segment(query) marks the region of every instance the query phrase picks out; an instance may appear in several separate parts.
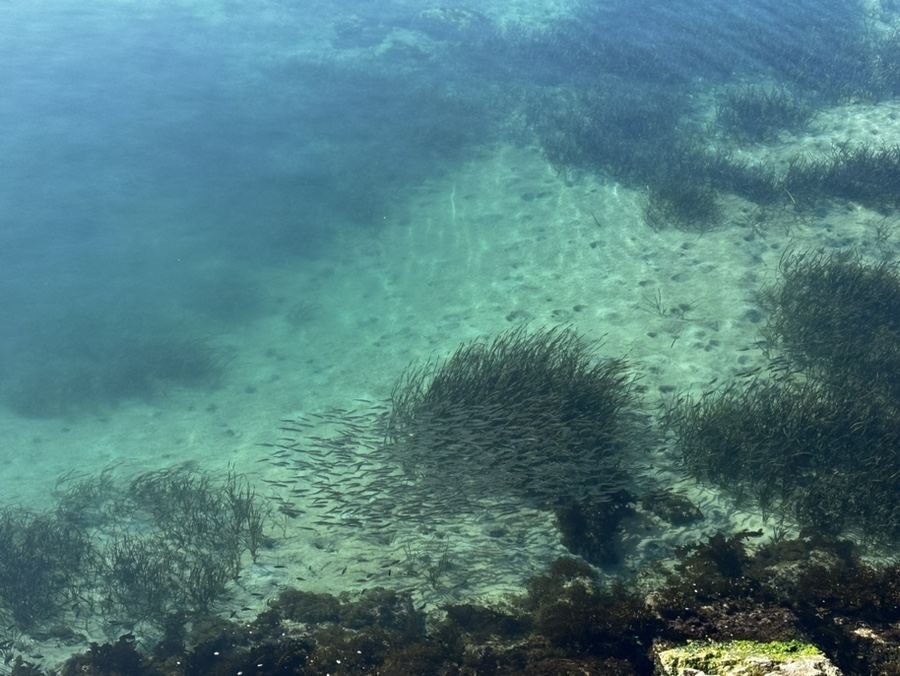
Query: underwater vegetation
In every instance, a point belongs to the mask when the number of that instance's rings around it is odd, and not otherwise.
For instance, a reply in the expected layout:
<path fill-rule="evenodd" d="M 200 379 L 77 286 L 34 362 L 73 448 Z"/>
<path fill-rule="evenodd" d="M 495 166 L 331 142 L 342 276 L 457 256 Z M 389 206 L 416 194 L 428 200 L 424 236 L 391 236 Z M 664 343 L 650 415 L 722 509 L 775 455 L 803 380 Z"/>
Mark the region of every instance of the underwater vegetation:
<path fill-rule="evenodd" d="M 852 255 L 836 254 L 796 254 L 782 259 L 780 280 L 763 291 L 760 298 L 769 315 L 766 331 L 769 353 L 776 355 L 771 370 L 752 381 L 735 381 L 695 397 L 682 398 L 667 412 L 663 422 L 674 435 L 674 445 L 689 474 L 726 488 L 739 499 L 749 499 L 767 515 L 777 513 L 805 527 L 836 535 L 852 530 L 871 540 L 886 542 L 900 536 L 900 463 L 896 451 L 900 442 L 900 423 L 897 325 L 900 308 L 900 275 L 895 265 L 884 263 L 867 264 Z"/>
<path fill-rule="evenodd" d="M 654 229 L 673 227 L 689 231 L 702 232 L 716 227 L 722 219 L 721 193 L 729 192 L 766 204 L 787 199 L 773 170 L 734 159 L 723 151 L 709 150 L 707 141 L 682 121 L 689 113 L 685 97 L 669 90 L 642 84 L 637 86 L 613 79 L 597 87 L 574 91 L 556 92 L 544 98 L 535 97 L 529 110 L 528 119 L 549 163 L 561 174 L 569 170 L 597 172 L 630 187 L 646 191 L 642 212 L 645 222 Z"/>
<path fill-rule="evenodd" d="M 870 400 L 861 400 L 851 391 L 841 391 L 798 378 L 783 377 L 724 387 L 695 399 L 685 398 L 669 413 L 668 423 L 675 436 L 675 446 L 687 471 L 693 476 L 725 488 L 739 499 L 751 502 L 766 515 L 779 514 L 806 527 L 836 535 L 853 528 L 869 539 L 887 541 L 900 534 L 900 493 L 898 483 L 900 468 L 894 450 L 900 442 L 900 418 L 888 415 Z"/>
<path fill-rule="evenodd" d="M 793 159 L 781 180 L 784 190 L 789 193 L 793 201 L 802 205 L 816 205 L 827 199 L 841 199 L 855 201 L 871 208 L 883 211 L 898 207 L 898 194 L 896 188 L 900 179 L 900 145 L 873 145 L 864 143 L 855 145 L 846 144 L 838 147 L 828 156 L 820 158 L 797 157 Z"/>
<path fill-rule="evenodd" d="M 387 431 L 391 455 L 412 473 L 443 490 L 473 494 L 517 496 L 539 506 L 552 506 L 591 494 L 597 498 L 612 497 L 628 480 L 619 468 L 625 449 L 627 416 L 634 411 L 637 396 L 624 360 L 596 358 L 598 346 L 567 327 L 531 331 L 521 326 L 498 334 L 489 340 L 464 344 L 445 361 L 432 361 L 407 368 L 393 388 Z"/>
<path fill-rule="evenodd" d="M 899 206 L 896 187 L 900 182 L 900 145 L 845 144 L 818 158 L 800 155 L 790 158 L 784 171 L 737 158 L 725 149 L 710 148 L 713 140 L 686 121 L 691 115 L 678 95 L 640 86 L 630 87 L 628 95 L 610 100 L 602 89 L 586 89 L 534 100 L 528 119 L 549 163 L 560 173 L 570 170 L 596 172 L 633 188 L 647 191 L 642 211 L 645 222 L 655 230 L 670 226 L 689 231 L 706 231 L 722 221 L 721 197 L 729 193 L 764 206 L 789 206 L 804 212 L 842 199 L 886 212 Z M 815 110 L 782 90 L 768 90 L 749 85 L 745 90 L 730 91 L 718 110 L 719 124 L 741 139 L 766 139 L 783 129 L 796 129 L 811 118 Z"/>
<path fill-rule="evenodd" d="M 602 172 L 628 185 L 641 186 L 655 182 L 664 171 L 660 166 L 679 154 L 674 147 L 679 141 L 678 127 L 681 116 L 687 109 L 684 98 L 665 88 L 599 75 L 593 86 L 576 89 L 562 89 L 533 95 L 527 111 L 528 119 L 550 165 L 560 173 L 569 168 Z"/>
<path fill-rule="evenodd" d="M 900 402 L 900 267 L 890 262 L 866 263 L 853 253 L 806 253 L 784 257 L 781 262 L 779 282 L 762 291 L 761 301 L 769 316 L 765 331 L 770 350 L 782 352 L 797 367 L 836 388 L 879 393 L 888 398 L 894 407 Z"/>
<path fill-rule="evenodd" d="M 79 572 L 94 564 L 94 552 L 86 533 L 79 529 L 72 529 L 59 514 L 51 513 L 40 514 L 19 508 L 5 508 L 0 514 L 0 614 L 6 626 L 12 625 L 24 630 L 29 630 L 48 620 L 58 617 L 64 609 L 79 601 L 81 576 Z"/>
<path fill-rule="evenodd" d="M 577 559 L 563 557 L 526 583 L 523 594 L 497 607 L 451 602 L 429 615 L 415 605 L 412 594 L 376 587 L 336 596 L 293 589 L 284 590 L 252 621 L 239 623 L 214 616 L 197 617 L 187 632 L 173 633 L 150 651 L 129 634 L 70 658 L 59 674 L 101 674 L 213 676 L 241 673 L 323 676 L 328 673 L 401 675 L 418 674 L 591 674 L 621 676 L 652 676 L 655 653 L 691 641 L 721 643 L 734 641 L 781 642 L 787 650 L 818 648 L 848 676 L 893 676 L 900 673 L 900 647 L 894 625 L 900 620 L 900 569 L 896 566 L 872 567 L 859 561 L 850 543 L 819 538 L 753 543 L 759 534 L 747 532 L 729 538 L 719 535 L 680 551 L 675 565 L 628 584 L 602 582 L 592 567 Z M 16 676 L 39 676 L 46 673 L 14 652 L 5 652 Z"/>
<path fill-rule="evenodd" d="M 900 92 L 900 34 L 895 30 L 882 35 L 875 42 L 874 48 L 876 56 L 874 62 L 871 80 L 872 84 L 872 95 L 876 100 L 890 97 Z"/>
<path fill-rule="evenodd" d="M 761 205 L 813 207 L 834 199 L 853 200 L 879 209 L 896 206 L 897 165 L 895 148 L 863 145 L 842 148 L 822 158 L 795 157 L 786 172 L 731 156 L 727 149 L 731 143 L 769 142 L 782 131 L 799 131 L 815 117 L 818 107 L 860 98 L 874 101 L 897 92 L 897 35 L 883 35 L 870 27 L 858 2 L 823 5 L 804 2 L 778 8 L 768 3 L 760 21 L 723 4 L 711 6 L 703 17 L 669 4 L 664 10 L 646 1 L 616 9 L 582 6 L 573 17 L 542 30 L 520 26 L 507 27 L 485 48 L 505 55 L 497 61 L 525 65 L 504 75 L 520 91 L 526 128 L 539 143 L 549 164 L 562 174 L 590 171 L 646 193 L 643 218 L 654 229 L 668 226 L 695 232 L 710 230 L 722 221 L 721 197 L 730 193 Z M 722 87 L 713 126 L 705 110 L 706 97 L 691 84 L 701 80 Z M 653 49 L 633 31 L 632 22 L 654 32 Z"/>
<path fill-rule="evenodd" d="M 104 626 L 133 626 L 138 622 L 161 628 L 175 617 L 188 618 L 207 611 L 242 570 L 245 554 L 255 560 L 260 548 L 270 544 L 271 515 L 244 477 L 231 473 L 221 476 L 179 467 L 139 474 L 129 479 L 119 478 L 110 469 L 94 477 L 66 476 L 57 481 L 55 508 L 39 514 L 20 508 L 6 508 L 0 516 L 0 619 L 21 631 L 40 631 L 55 623 L 84 625 L 86 617 L 99 617 Z"/>
<path fill-rule="evenodd" d="M 669 226 L 702 233 L 722 222 L 721 198 L 728 193 L 764 206 L 789 206 L 804 212 L 842 199 L 883 211 L 898 207 L 897 186 L 900 182 L 900 145 L 859 143 L 837 146 L 831 153 L 817 157 L 798 155 L 789 159 L 783 170 L 737 158 L 695 122 L 685 93 L 643 83 L 633 84 L 598 74 L 594 84 L 576 89 L 559 89 L 530 95 L 526 118 L 550 165 L 560 172 L 593 171 L 632 188 L 647 191 L 642 211 L 645 222 L 655 230 Z M 717 109 L 717 124 L 740 141 L 770 141 L 780 130 L 796 130 L 808 122 L 817 112 L 802 94 L 789 93 L 786 88 L 751 85 L 727 90 Z"/>
<path fill-rule="evenodd" d="M 671 226 L 683 231 L 704 232 L 717 226 L 723 215 L 723 210 L 720 204 L 719 192 L 709 184 L 695 180 L 684 180 L 678 177 L 660 183 L 649 190 L 643 199 L 642 208 L 642 217 L 646 225 L 655 230 L 662 230 Z"/>
<path fill-rule="evenodd" d="M 710 33 L 729 36 L 711 45 L 695 25 L 682 25 L 670 6 L 661 17 L 659 8 L 640 3 L 622 10 L 622 18 L 600 9 L 583 8 L 581 21 L 565 21 L 544 32 L 521 28 L 505 32 L 506 50 L 532 66 L 533 81 L 521 83 L 525 125 L 541 147 L 550 166 L 566 176 L 591 171 L 645 193 L 643 219 L 656 230 L 667 226 L 700 233 L 720 225 L 722 217 L 721 197 L 732 194 L 762 205 L 809 211 L 835 200 L 848 200 L 883 211 L 895 208 L 900 177 L 900 151 L 895 145 L 847 144 L 819 157 L 794 156 L 783 169 L 735 157 L 727 148 L 736 144 L 772 142 L 783 131 L 801 131 L 816 115 L 819 108 L 853 100 L 878 100 L 898 92 L 897 35 L 883 35 L 867 27 L 858 3 L 816 9 L 806 6 L 811 15 L 801 16 L 799 6 L 766 9 L 772 16 L 783 16 L 783 28 L 775 31 L 721 6 L 709 12 Z M 633 42 L 627 31 L 615 38 L 610 28 L 618 19 L 639 15 L 642 26 L 660 22 L 653 51 Z M 708 119 L 704 94 L 687 85 L 697 76 L 722 87 L 713 120 Z M 664 63 L 658 62 L 666 50 L 673 50 Z M 745 85 L 733 85 L 736 75 Z"/>
<path fill-rule="evenodd" d="M 798 131 L 816 115 L 814 109 L 784 87 L 765 87 L 757 85 L 748 85 L 741 87 L 727 89 L 722 100 L 716 107 L 716 121 L 728 134 L 743 142 L 755 142 L 772 141 L 780 131 Z"/>

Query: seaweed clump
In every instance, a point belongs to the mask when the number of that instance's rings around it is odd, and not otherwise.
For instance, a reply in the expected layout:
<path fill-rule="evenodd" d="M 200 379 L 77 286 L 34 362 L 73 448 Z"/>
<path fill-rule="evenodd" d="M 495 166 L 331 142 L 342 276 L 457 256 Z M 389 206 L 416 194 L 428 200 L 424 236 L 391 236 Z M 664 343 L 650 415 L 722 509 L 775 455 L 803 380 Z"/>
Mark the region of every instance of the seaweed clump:
<path fill-rule="evenodd" d="M 776 511 L 804 526 L 832 536 L 854 530 L 873 541 L 890 541 L 900 535 L 900 460 L 895 453 L 900 441 L 900 274 L 892 264 L 868 265 L 851 256 L 831 254 L 794 256 L 782 260 L 782 279 L 761 294 L 770 317 L 767 328 L 769 352 L 780 353 L 770 369 L 751 382 L 731 383 L 695 398 L 683 398 L 670 410 L 665 422 L 675 435 L 675 445 L 687 470 L 695 477 L 727 488 L 739 499 L 752 501 L 766 517 Z"/>
<path fill-rule="evenodd" d="M 473 495 L 514 495 L 541 506 L 552 506 L 591 494 L 596 498 L 613 498 L 628 479 L 619 468 L 625 444 L 624 423 L 635 402 L 635 390 L 623 359 L 596 360 L 597 343 L 587 341 L 569 327 L 530 332 L 520 327 L 501 333 L 488 342 L 479 341 L 463 345 L 447 360 L 409 367 L 394 386 L 387 435 L 393 454 L 410 471 L 436 490 Z"/>
<path fill-rule="evenodd" d="M 802 207 L 814 206 L 828 199 L 851 200 L 877 210 L 888 211 L 897 208 L 899 203 L 896 187 L 900 178 L 900 146 L 883 144 L 879 146 L 866 143 L 852 145 L 848 143 L 838 147 L 828 156 L 813 158 L 800 156 L 793 158 L 780 182 L 785 193 L 790 196 L 792 202 Z"/>
<path fill-rule="evenodd" d="M 723 214 L 718 192 L 709 181 L 699 180 L 694 177 L 679 176 L 658 182 L 648 193 L 642 205 L 642 217 L 645 223 L 654 230 L 662 230 L 669 226 L 685 231 L 702 233 L 712 229 L 721 221 Z"/>
<path fill-rule="evenodd" d="M 0 513 L 0 619 L 22 631 L 38 634 L 57 623 L 81 626 L 76 617 L 90 617 L 104 624 L 132 627 L 142 623 L 161 631 L 178 618 L 181 626 L 188 618 L 204 614 L 242 570 L 245 555 L 255 559 L 260 549 L 272 542 L 267 533 L 271 524 L 269 513 L 244 477 L 231 473 L 221 477 L 180 467 L 140 474 L 123 483 L 107 471 L 90 479 L 66 475 L 57 482 L 56 507 L 40 514 L 17 508 L 7 508 Z"/>
<path fill-rule="evenodd" d="M 893 451 L 900 442 L 900 419 L 883 416 L 881 411 L 846 391 L 842 392 L 813 382 L 785 377 L 726 387 L 703 395 L 699 400 L 685 399 L 671 412 L 669 422 L 676 435 L 675 443 L 687 471 L 696 477 L 728 489 L 740 501 L 747 501 L 759 508 L 765 518 L 776 511 L 804 526 L 834 535 L 856 527 L 872 539 L 890 539 L 900 533 L 900 498 L 896 477 L 900 476 L 900 462 Z"/>
<path fill-rule="evenodd" d="M 5 508 L 0 514 L 0 614 L 6 626 L 14 626 L 26 631 L 60 618 L 66 608 L 80 601 L 81 571 L 95 564 L 94 553 L 86 533 L 79 529 L 70 528 L 66 520 L 54 513 L 36 513 L 20 508 Z"/>
<path fill-rule="evenodd" d="M 849 387 L 859 392 L 875 391 L 889 397 L 895 404 L 900 398 L 900 269 L 893 263 L 866 264 L 858 257 L 841 253 L 801 254 L 782 259 L 779 282 L 763 291 L 762 300 L 769 313 L 766 331 L 770 350 L 780 350 L 799 368 L 821 381 L 843 389 Z"/>
<path fill-rule="evenodd" d="M 799 130 L 813 118 L 814 110 L 784 87 L 767 87 L 754 85 L 728 89 L 723 100 L 716 108 L 716 118 L 719 125 L 728 133 L 742 141 L 757 142 L 773 140 L 779 131 Z"/>

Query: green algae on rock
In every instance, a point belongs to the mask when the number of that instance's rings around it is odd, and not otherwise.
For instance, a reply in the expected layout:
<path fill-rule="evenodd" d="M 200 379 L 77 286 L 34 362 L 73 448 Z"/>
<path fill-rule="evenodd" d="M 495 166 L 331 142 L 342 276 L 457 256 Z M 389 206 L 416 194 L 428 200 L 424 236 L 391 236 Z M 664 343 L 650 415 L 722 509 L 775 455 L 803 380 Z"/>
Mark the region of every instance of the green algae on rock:
<path fill-rule="evenodd" d="M 767 676 L 778 674 L 789 674 L 813 676 L 839 676 L 840 672 L 815 646 L 797 641 L 779 642 L 734 641 L 725 643 L 693 643 L 680 647 L 658 651 L 655 657 L 656 671 L 661 676 Z"/>

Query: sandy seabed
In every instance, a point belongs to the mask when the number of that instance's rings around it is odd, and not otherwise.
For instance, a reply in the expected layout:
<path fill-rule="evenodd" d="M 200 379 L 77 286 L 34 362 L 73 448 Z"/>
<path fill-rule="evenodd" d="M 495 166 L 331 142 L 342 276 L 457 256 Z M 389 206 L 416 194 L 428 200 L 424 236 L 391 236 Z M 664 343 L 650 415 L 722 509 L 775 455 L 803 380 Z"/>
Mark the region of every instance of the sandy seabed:
<path fill-rule="evenodd" d="M 393 383 L 410 361 L 448 356 L 460 343 L 489 336 L 526 321 L 531 327 L 571 326 L 590 339 L 603 339 L 600 356 L 625 357 L 642 388 L 648 412 L 672 397 L 750 374 L 767 363 L 759 345 L 764 318 L 754 298 L 757 291 L 776 280 L 779 261 L 789 250 L 854 248 L 871 257 L 894 255 L 896 242 L 874 243 L 881 215 L 857 207 L 837 206 L 824 217 L 799 216 L 789 208 L 758 219 L 753 205 L 734 199 L 723 203 L 726 215 L 719 227 L 703 233 L 649 229 L 640 216 L 644 194 L 587 174 L 559 174 L 549 167 L 538 149 L 500 145 L 485 149 L 454 172 L 423 183 L 393 203 L 377 223 L 338 229 L 327 253 L 295 266 L 257 270 L 273 311 L 240 327 L 216 333 L 213 340 L 230 355 L 225 379 L 216 391 L 172 390 L 150 402 L 134 402 L 105 414 L 70 420 L 25 420 L 0 411 L 0 437 L 8 452 L 1 480 L 7 504 L 47 506 L 55 477 L 75 468 L 89 476 L 116 462 L 126 474 L 185 463 L 215 472 L 231 467 L 251 478 L 259 494 L 303 509 L 297 518 L 279 517 L 274 548 L 263 552 L 223 603 L 252 618 L 284 586 L 336 593 L 377 585 L 414 590 L 419 602 L 435 605 L 452 600 L 496 601 L 521 590 L 523 581 L 566 553 L 551 515 L 525 506 L 512 510 L 485 497 L 463 513 L 430 508 L 428 519 L 400 518 L 372 533 L 355 521 L 343 526 L 340 519 L 351 513 L 355 487 L 365 483 L 365 446 L 340 457 L 311 458 L 305 469 L 276 461 L 267 445 L 280 436 L 279 422 L 339 408 L 363 415 L 388 397 Z M 691 498 L 707 518 L 692 527 L 678 530 L 640 513 L 622 537 L 623 566 L 630 569 L 711 534 L 766 526 L 756 514 L 739 510 L 712 490 L 678 476 L 664 451 L 648 448 L 647 470 L 660 485 Z M 783 139 L 783 145 L 823 152 L 834 139 L 889 140 L 892 105 L 858 111 L 854 119 L 843 108 L 818 117 L 808 137 Z M 309 503 L 290 495 L 295 486 L 328 486 L 332 499 Z M 754 157 L 778 156 L 779 146 L 752 149 Z M 444 556 L 439 580 L 428 579 Z"/>

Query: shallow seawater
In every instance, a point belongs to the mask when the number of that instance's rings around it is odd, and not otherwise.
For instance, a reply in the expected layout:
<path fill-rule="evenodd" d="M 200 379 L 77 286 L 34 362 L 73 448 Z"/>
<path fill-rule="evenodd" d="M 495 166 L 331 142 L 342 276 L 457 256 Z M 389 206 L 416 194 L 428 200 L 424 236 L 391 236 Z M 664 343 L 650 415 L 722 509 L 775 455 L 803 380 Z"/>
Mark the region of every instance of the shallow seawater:
<path fill-rule="evenodd" d="M 0 6 L 0 318 L 1 571 L 0 616 L 16 637 L 2 651 L 47 666 L 126 634 L 145 656 L 183 628 L 189 650 L 208 615 L 250 624 L 274 602 L 282 622 L 350 626 L 375 605 L 405 618 L 416 637 L 443 620 L 477 635 L 474 606 L 515 608 L 544 632 L 555 582 L 539 581 L 564 556 L 589 566 L 565 571 L 569 592 L 588 569 L 597 590 L 658 581 L 694 548 L 734 536 L 751 557 L 768 543 L 851 539 L 870 560 L 894 560 L 896 496 L 898 297 L 896 216 L 900 161 L 898 25 L 894 2 L 555 2 L 548 0 L 424 5 L 406 0 L 218 2 L 101 0 L 89 4 L 12 1 Z M 597 661 L 616 652 L 594 636 Z M 562 653 L 588 650 L 558 636 Z M 279 596 L 293 587 L 316 598 Z"/>

